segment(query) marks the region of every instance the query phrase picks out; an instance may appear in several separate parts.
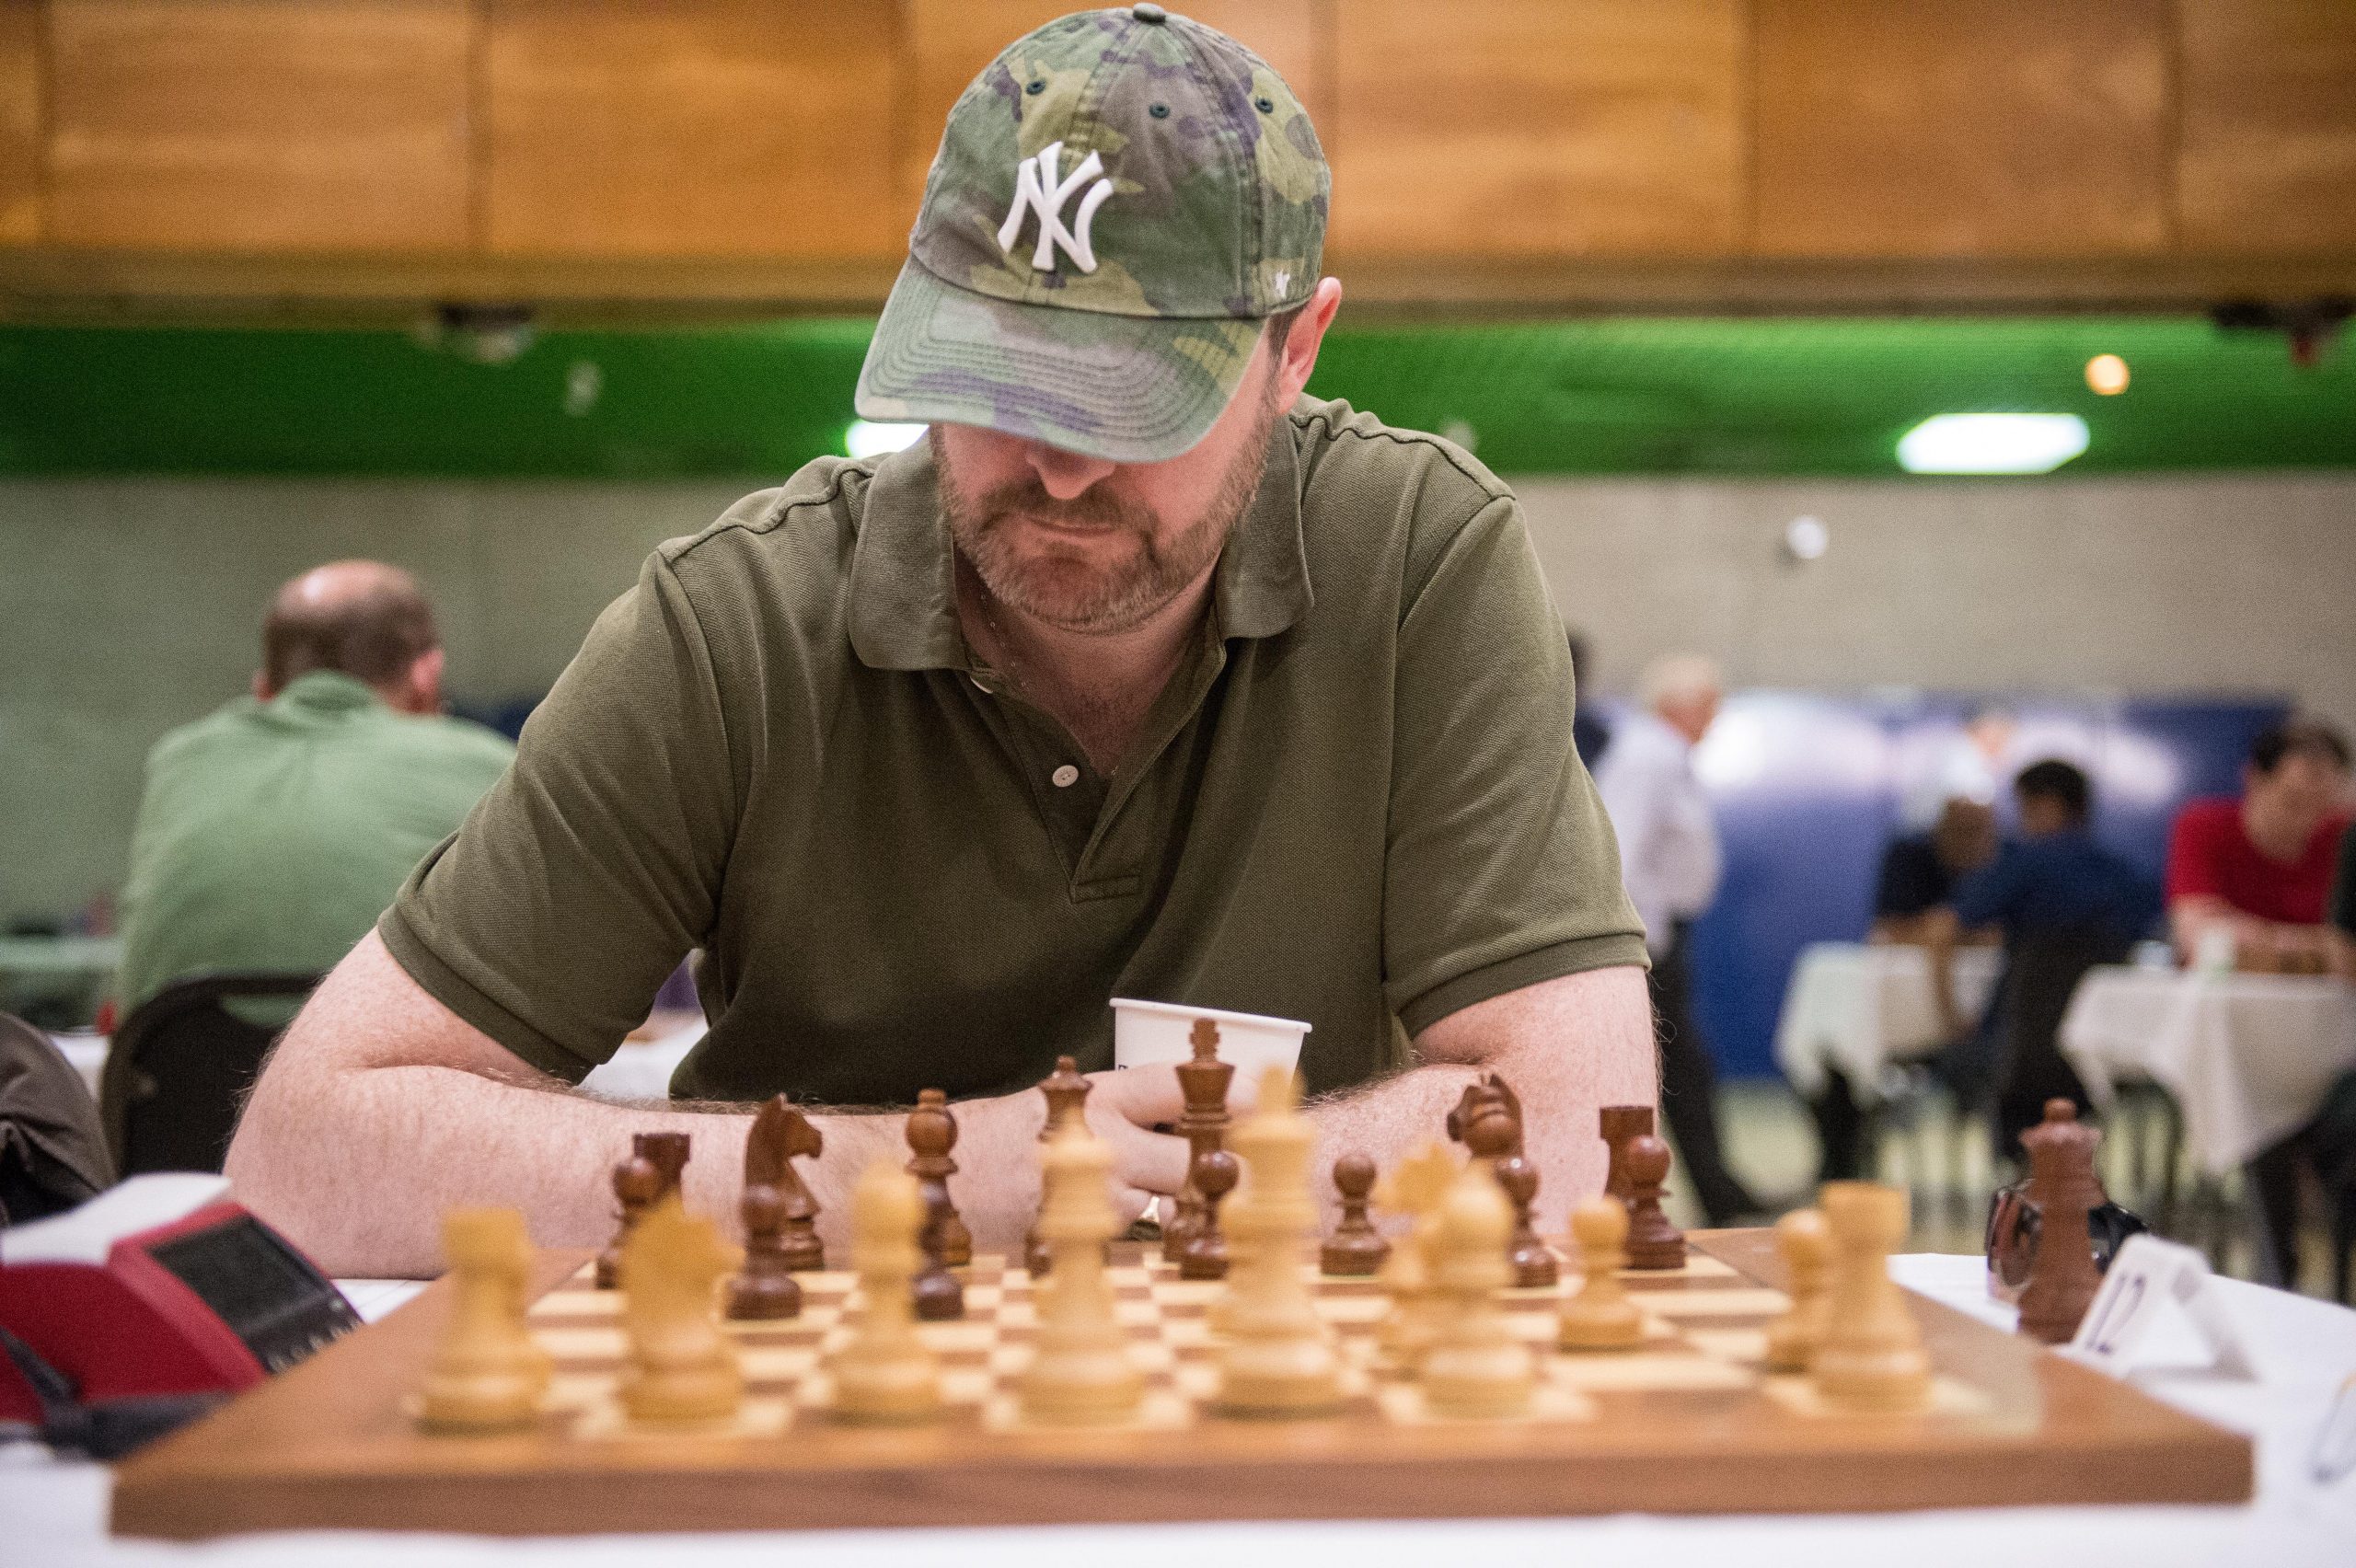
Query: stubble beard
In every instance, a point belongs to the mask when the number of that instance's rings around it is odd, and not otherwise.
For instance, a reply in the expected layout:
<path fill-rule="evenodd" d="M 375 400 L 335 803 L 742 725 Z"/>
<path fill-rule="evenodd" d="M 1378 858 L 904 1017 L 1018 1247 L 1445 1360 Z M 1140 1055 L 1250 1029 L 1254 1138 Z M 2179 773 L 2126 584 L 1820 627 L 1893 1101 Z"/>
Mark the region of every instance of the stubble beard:
<path fill-rule="evenodd" d="M 1102 634 L 1130 630 L 1170 604 L 1212 564 L 1253 499 L 1264 476 L 1276 405 L 1273 396 L 1265 398 L 1247 439 L 1231 461 L 1209 503 L 1191 525 L 1165 538 L 1160 513 L 1095 486 L 1068 502 L 1048 496 L 1035 472 L 976 496 L 958 484 L 937 426 L 929 432 L 941 508 L 956 549 L 994 600 L 1066 632 Z M 1026 519 L 1108 528 L 1125 537 L 1132 548 L 1107 566 L 1094 563 L 1099 548 L 1022 548 L 1009 525 Z"/>

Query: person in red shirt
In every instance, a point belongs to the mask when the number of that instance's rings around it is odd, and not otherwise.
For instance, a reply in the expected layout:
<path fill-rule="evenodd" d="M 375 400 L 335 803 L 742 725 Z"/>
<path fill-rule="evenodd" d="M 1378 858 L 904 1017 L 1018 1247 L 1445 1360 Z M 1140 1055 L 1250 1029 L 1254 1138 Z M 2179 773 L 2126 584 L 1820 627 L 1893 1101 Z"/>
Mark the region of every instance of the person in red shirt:
<path fill-rule="evenodd" d="M 2189 959 L 2200 951 L 2206 934 L 2222 927 L 2232 934 L 2236 959 L 2245 968 L 2322 969 L 2331 951 L 2325 911 L 2341 837 L 2350 822 L 2346 802 L 2351 755 L 2346 740 L 2328 724 L 2294 719 L 2269 728 L 2255 740 L 2245 770 L 2243 797 L 2197 800 L 2184 806 L 2174 825 L 2167 860 L 2166 891 L 2172 930 L 2179 951 Z"/>

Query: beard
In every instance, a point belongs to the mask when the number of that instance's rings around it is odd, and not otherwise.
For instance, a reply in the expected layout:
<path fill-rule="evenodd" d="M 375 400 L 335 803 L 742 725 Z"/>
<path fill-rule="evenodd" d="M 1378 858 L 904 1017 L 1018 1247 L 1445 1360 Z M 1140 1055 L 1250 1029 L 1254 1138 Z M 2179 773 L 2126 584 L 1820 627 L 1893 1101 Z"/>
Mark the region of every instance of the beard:
<path fill-rule="evenodd" d="M 1112 633 L 1132 629 L 1171 603 L 1213 563 L 1260 487 L 1277 408 L 1273 395 L 1264 398 L 1246 440 L 1226 469 L 1210 502 L 1190 524 L 1171 531 L 1156 509 L 1115 494 L 1101 483 L 1065 502 L 1048 495 L 1035 472 L 976 495 L 957 481 L 937 426 L 929 432 L 941 507 L 955 548 L 994 598 L 1025 615 L 1068 632 Z M 1111 551 L 1103 540 L 1090 539 L 1084 548 L 1034 532 L 1022 543 L 1017 525 L 1024 522 L 1095 530 L 1113 536 Z"/>

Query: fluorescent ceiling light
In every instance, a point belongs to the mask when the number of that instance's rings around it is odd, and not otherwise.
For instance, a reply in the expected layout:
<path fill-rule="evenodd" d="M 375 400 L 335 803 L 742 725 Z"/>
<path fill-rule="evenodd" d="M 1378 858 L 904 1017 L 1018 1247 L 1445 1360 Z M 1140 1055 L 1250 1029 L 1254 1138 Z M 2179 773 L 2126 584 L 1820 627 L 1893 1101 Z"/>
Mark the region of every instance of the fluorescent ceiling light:
<path fill-rule="evenodd" d="M 2077 415 L 2044 413 L 1964 413 L 1933 416 L 1910 431 L 1898 442 L 1897 457 L 1907 472 L 1923 474 L 2038 474 L 2049 472 L 2083 453 L 2088 445 L 2087 426 Z"/>
<path fill-rule="evenodd" d="M 844 439 L 846 451 L 850 457 L 858 459 L 884 455 L 904 449 L 923 436 L 928 426 L 917 423 L 872 422 L 863 420 L 853 420 L 847 428 Z"/>

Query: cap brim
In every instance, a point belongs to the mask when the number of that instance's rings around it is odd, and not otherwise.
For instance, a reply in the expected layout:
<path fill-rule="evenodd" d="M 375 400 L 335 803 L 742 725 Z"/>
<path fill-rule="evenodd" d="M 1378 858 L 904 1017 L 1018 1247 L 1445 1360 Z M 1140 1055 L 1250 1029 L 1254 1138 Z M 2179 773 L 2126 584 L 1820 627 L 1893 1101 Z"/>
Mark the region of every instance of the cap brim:
<path fill-rule="evenodd" d="M 950 285 L 912 259 L 904 266 L 884 311 L 862 367 L 855 399 L 858 414 L 870 421 L 971 424 L 1114 462 L 1155 462 L 1176 456 L 1199 442 L 1232 398 L 1261 331 L 1258 319 L 1135 317 L 1011 301 Z"/>

